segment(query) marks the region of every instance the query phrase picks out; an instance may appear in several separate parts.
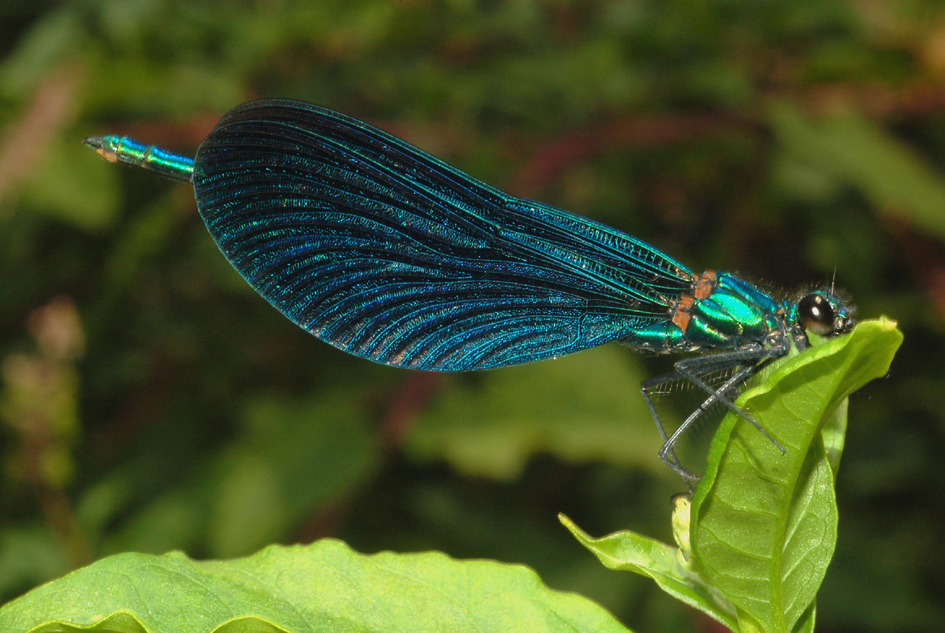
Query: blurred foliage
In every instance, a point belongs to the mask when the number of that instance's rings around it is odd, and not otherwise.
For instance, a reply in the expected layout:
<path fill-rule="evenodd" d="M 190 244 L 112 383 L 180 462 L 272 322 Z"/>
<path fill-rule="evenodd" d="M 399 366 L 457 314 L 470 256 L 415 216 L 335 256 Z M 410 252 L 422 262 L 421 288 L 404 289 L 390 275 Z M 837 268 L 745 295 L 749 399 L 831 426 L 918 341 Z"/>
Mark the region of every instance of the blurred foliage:
<path fill-rule="evenodd" d="M 431 376 L 393 370 L 348 357 L 298 330 L 253 293 L 221 257 L 196 213 L 191 190 L 148 173 L 106 165 L 79 143 L 87 135 L 118 132 L 191 153 L 225 110 L 254 97 L 289 97 L 317 102 L 377 124 L 498 187 L 594 217 L 653 243 L 692 266 L 733 270 L 789 290 L 834 279 L 854 296 L 864 318 L 886 314 L 898 320 L 907 338 L 888 379 L 870 384 L 850 405 L 851 422 L 839 485 L 840 539 L 817 608 L 820 631 L 925 631 L 944 620 L 945 418 L 945 8 L 939 0 L 752 2 L 377 0 L 186 2 L 182 0 L 78 0 L 71 2 L 0 2 L 0 361 L 3 367 L 0 493 L 0 600 L 111 552 L 183 549 L 193 556 L 235 556 L 270 542 L 305 542 L 331 534 L 366 552 L 428 550 L 530 564 L 554 587 L 581 591 L 642 632 L 711 629 L 646 583 L 602 570 L 556 522 L 561 510 L 594 534 L 626 528 L 670 540 L 670 496 L 681 484 L 653 458 L 660 442 L 641 417 L 638 380 L 668 367 L 662 359 L 641 359 L 618 347 L 492 374 Z M 42 332 L 72 323 L 74 347 L 56 353 Z M 38 315 L 72 305 L 76 316 L 42 320 Z"/>

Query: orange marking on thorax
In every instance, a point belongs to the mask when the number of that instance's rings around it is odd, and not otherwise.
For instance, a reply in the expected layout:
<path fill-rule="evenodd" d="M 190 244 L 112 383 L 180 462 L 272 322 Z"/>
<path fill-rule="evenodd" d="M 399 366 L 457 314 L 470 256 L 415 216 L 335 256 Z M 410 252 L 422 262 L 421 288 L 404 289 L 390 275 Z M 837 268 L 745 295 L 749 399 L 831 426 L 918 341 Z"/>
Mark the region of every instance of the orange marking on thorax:
<path fill-rule="evenodd" d="M 682 295 L 676 306 L 675 313 L 672 318 L 672 322 L 685 333 L 691 319 L 691 309 L 697 299 L 700 300 L 705 299 L 710 296 L 715 287 L 717 276 L 716 271 L 712 270 L 707 270 L 695 281 L 691 295 Z"/>
<path fill-rule="evenodd" d="M 696 299 L 692 296 L 688 295 L 683 295 L 680 299 L 676 307 L 676 311 L 672 318 L 672 322 L 684 332 L 686 331 L 691 317 L 690 310 Z"/>
<path fill-rule="evenodd" d="M 710 295 L 715 287 L 715 284 L 717 277 L 716 271 L 712 270 L 706 270 L 699 278 L 696 282 L 694 289 L 694 297 L 698 299 L 705 299 Z"/>

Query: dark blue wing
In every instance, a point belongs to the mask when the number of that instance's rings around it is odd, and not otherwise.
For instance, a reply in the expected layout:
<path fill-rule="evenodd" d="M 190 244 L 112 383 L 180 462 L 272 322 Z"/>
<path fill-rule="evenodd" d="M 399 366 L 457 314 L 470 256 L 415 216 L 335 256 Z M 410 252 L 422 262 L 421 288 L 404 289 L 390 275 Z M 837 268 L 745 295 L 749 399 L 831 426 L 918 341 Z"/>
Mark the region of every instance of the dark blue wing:
<path fill-rule="evenodd" d="M 345 351 L 388 365 L 428 370 L 468 370 L 512 365 L 566 354 L 625 337 L 637 329 L 667 319 L 671 302 L 690 289 L 694 278 L 688 269 L 649 245 L 593 221 L 542 204 L 511 197 L 472 178 L 404 142 L 355 119 L 306 103 L 274 100 L 246 103 L 227 113 L 197 151 L 193 178 L 199 211 L 224 254 L 257 291 L 293 321 L 317 337 Z"/>

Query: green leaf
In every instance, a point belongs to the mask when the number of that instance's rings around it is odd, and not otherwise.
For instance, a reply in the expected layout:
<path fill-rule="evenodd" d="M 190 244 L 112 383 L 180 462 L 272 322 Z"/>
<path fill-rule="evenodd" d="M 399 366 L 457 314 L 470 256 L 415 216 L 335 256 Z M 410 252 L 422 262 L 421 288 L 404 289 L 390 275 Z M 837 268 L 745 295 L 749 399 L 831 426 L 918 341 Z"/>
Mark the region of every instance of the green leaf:
<path fill-rule="evenodd" d="M 837 511 L 833 483 L 842 450 L 846 426 L 847 396 L 870 380 L 885 374 L 903 336 L 892 321 L 882 319 L 860 323 L 853 333 L 823 343 L 780 364 L 762 384 L 745 392 L 736 404 L 748 411 L 788 449 L 785 456 L 761 433 L 741 417 L 729 413 L 713 439 L 706 472 L 696 491 L 688 517 L 682 510 L 689 504 L 677 501 L 673 519 L 674 534 L 682 550 L 629 531 L 592 539 L 564 516 L 559 517 L 574 536 L 609 568 L 630 571 L 653 579 L 664 591 L 738 632 L 813 632 L 815 613 L 814 598 L 830 561 L 836 538 Z M 687 555 L 691 543 L 693 558 Z"/>
<path fill-rule="evenodd" d="M 692 504 L 692 547 L 703 578 L 726 596 L 738 610 L 739 629 L 782 633 L 812 626 L 813 602 L 833 553 L 837 528 L 837 510 L 833 484 L 835 467 L 842 447 L 842 428 L 846 423 L 833 417 L 849 394 L 873 379 L 885 375 L 903 336 L 892 321 L 882 319 L 860 323 L 853 333 L 812 348 L 780 365 L 762 384 L 749 390 L 737 401 L 788 450 L 785 455 L 744 419 L 729 413 L 713 440 L 705 476 L 697 489 Z"/>
<path fill-rule="evenodd" d="M 567 517 L 562 514 L 558 517 L 568 530 L 609 569 L 629 571 L 651 578 L 666 592 L 686 604 L 705 613 L 733 630 L 737 625 L 734 608 L 724 596 L 704 581 L 695 570 L 680 557 L 678 549 L 654 539 L 629 531 L 623 531 L 599 538 L 592 538 L 578 527 Z"/>
<path fill-rule="evenodd" d="M 107 558 L 36 589 L 0 608 L 0 631 L 49 633 L 75 629 L 129 633 L 281 632 L 408 631 L 412 633 L 451 631 L 620 632 L 627 630 L 600 607 L 581 596 L 549 590 L 530 568 L 487 561 L 457 561 L 439 553 L 360 555 L 339 541 L 328 540 L 305 546 L 273 546 L 243 560 L 195 562 L 178 552 L 164 555 L 123 554 Z"/>

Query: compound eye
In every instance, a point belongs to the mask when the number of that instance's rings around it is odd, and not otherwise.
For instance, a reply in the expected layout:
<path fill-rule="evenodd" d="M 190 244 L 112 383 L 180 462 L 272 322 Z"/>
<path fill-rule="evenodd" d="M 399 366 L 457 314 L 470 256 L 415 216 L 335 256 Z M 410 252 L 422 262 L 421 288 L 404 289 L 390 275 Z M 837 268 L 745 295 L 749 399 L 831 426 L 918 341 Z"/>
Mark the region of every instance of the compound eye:
<path fill-rule="evenodd" d="M 808 294 L 798 302 L 798 315 L 801 323 L 805 329 L 820 336 L 826 336 L 834 332 L 835 316 L 834 309 L 826 298 L 819 294 Z"/>

